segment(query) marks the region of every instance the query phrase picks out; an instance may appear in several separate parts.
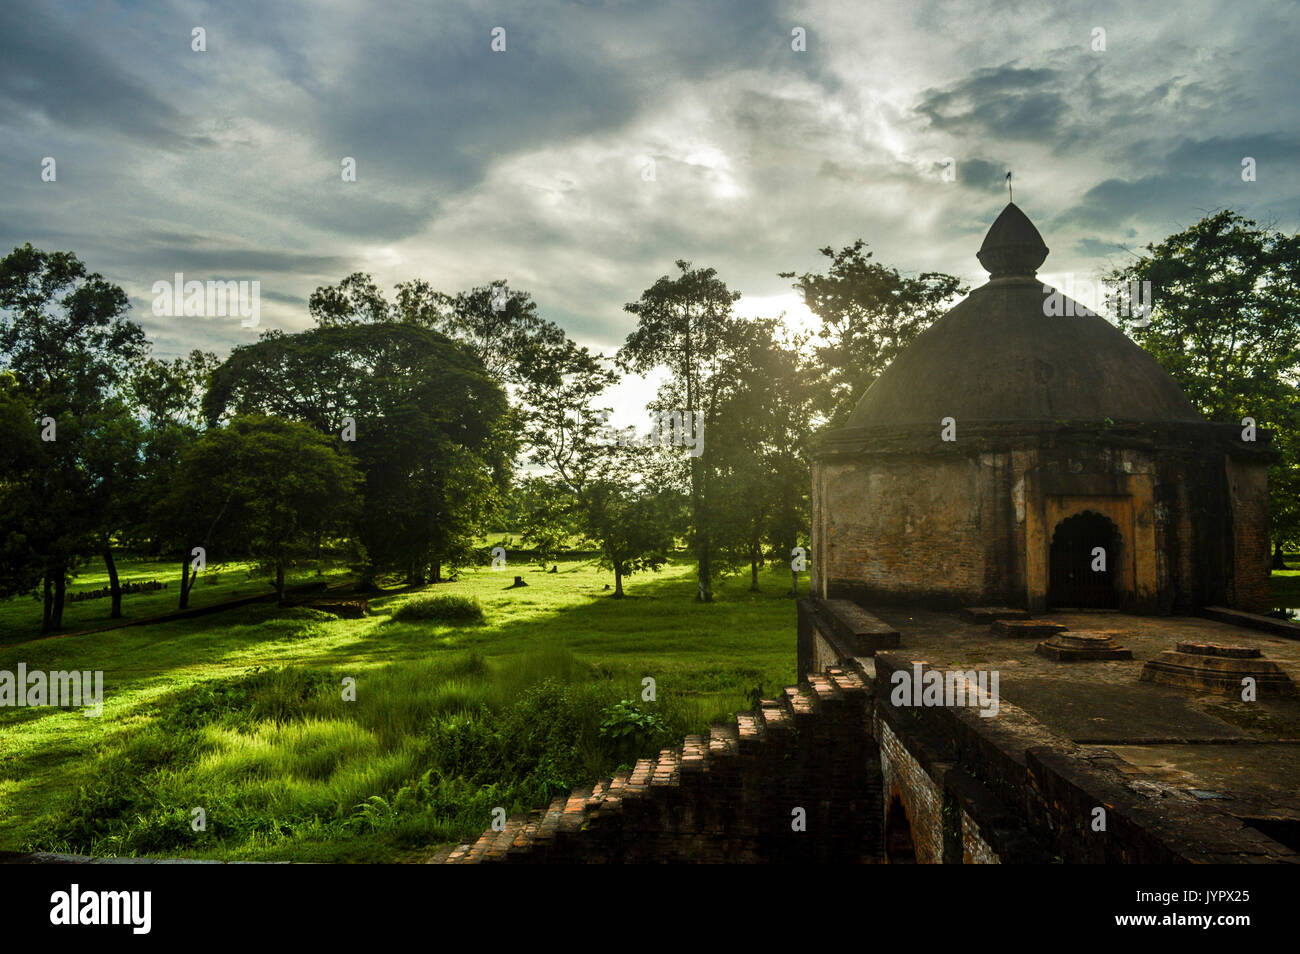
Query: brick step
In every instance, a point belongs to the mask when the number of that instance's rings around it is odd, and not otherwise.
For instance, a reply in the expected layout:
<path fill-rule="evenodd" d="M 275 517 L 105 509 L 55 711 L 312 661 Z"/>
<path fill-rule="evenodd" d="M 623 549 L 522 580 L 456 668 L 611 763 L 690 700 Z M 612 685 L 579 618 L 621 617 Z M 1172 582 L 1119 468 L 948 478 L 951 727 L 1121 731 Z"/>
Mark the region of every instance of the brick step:
<path fill-rule="evenodd" d="M 624 771 L 613 776 L 601 800 L 601 810 L 609 812 L 621 811 L 622 801 L 625 796 L 630 775 L 630 771 Z"/>
<path fill-rule="evenodd" d="M 593 787 L 590 795 L 587 800 L 586 809 L 589 813 L 595 811 L 601 807 L 612 783 L 612 779 L 605 779 L 596 783 Z"/>
<path fill-rule="evenodd" d="M 543 816 L 533 840 L 534 845 L 541 846 L 548 846 L 554 844 L 567 801 L 566 797 L 557 797 L 550 804 Z"/>
<path fill-rule="evenodd" d="M 829 705 L 833 706 L 841 703 L 844 699 L 843 695 L 833 681 L 828 676 L 821 674 L 809 674 L 805 680 L 809 693 L 816 701 L 818 707 Z"/>
<path fill-rule="evenodd" d="M 588 784 L 573 789 L 565 801 L 563 813 L 557 827 L 558 833 L 567 834 L 580 831 L 585 821 L 586 804 L 593 792 L 595 786 Z"/>
<path fill-rule="evenodd" d="M 655 761 L 655 767 L 651 775 L 650 784 L 657 787 L 679 785 L 681 765 L 681 748 L 667 748 L 662 750 L 659 756 Z"/>
<path fill-rule="evenodd" d="M 710 726 L 709 746 L 710 758 L 715 760 L 736 755 L 739 750 L 739 733 L 738 726 L 734 723 L 715 723 Z"/>
<path fill-rule="evenodd" d="M 532 851 L 536 836 L 540 828 L 545 813 L 539 809 L 531 812 L 527 815 L 524 826 L 507 850 L 508 857 L 516 857 L 526 855 Z"/>
<path fill-rule="evenodd" d="M 464 859 L 465 863 L 473 864 L 481 861 L 486 855 L 497 834 L 499 834 L 489 827 L 471 846 Z"/>
<path fill-rule="evenodd" d="M 508 818 L 502 830 L 496 833 L 483 857 L 483 861 L 495 861 L 502 860 L 518 835 L 522 833 L 527 821 L 527 815 L 517 815 Z"/>
<path fill-rule="evenodd" d="M 741 753 L 755 754 L 765 746 L 784 745 L 792 736 L 795 725 L 811 720 L 822 707 L 839 705 L 868 689 L 858 672 L 833 666 L 823 674 L 810 675 L 802 685 L 786 687 L 777 699 L 760 699 L 757 710 L 738 713 L 735 722 L 711 725 L 708 735 L 687 735 L 679 747 L 665 748 L 655 757 L 638 759 L 633 768 L 596 783 L 575 788 L 569 795 L 555 798 L 547 808 L 509 818 L 503 832 L 485 831 L 476 842 L 439 850 L 430 863 L 471 863 L 522 860 L 535 851 L 547 851 L 560 840 L 579 833 L 597 816 L 621 813 L 628 799 L 657 798 L 680 787 L 684 775 L 700 780 L 691 784 L 707 784 L 710 773 Z"/>
<path fill-rule="evenodd" d="M 765 735 L 764 722 L 760 714 L 752 712 L 737 713 L 738 739 L 739 747 L 743 752 L 761 743 Z"/>
<path fill-rule="evenodd" d="M 782 702 L 786 709 L 797 722 L 809 719 L 816 713 L 817 704 L 813 695 L 809 690 L 802 686 L 790 686 L 783 690 Z"/>
<path fill-rule="evenodd" d="M 457 864 L 464 863 L 472 846 L 469 844 L 461 844 L 452 849 L 445 863 L 450 864 Z"/>
<path fill-rule="evenodd" d="M 461 846 L 455 845 L 448 845 L 435 851 L 428 859 L 425 864 L 445 864 L 450 863 L 450 859 L 453 853 Z"/>
<path fill-rule="evenodd" d="M 657 759 L 642 758 L 637 761 L 632 770 L 625 788 L 625 797 L 643 794 L 649 786 Z"/>
<path fill-rule="evenodd" d="M 711 760 L 710 753 L 710 737 L 702 735 L 687 735 L 684 740 L 681 749 L 680 769 L 683 776 L 696 776 L 701 775 L 709 769 Z"/>
<path fill-rule="evenodd" d="M 835 667 L 831 667 L 826 670 L 827 676 L 832 680 L 841 693 L 850 697 L 867 692 L 867 685 L 860 675 L 856 671 Z"/>

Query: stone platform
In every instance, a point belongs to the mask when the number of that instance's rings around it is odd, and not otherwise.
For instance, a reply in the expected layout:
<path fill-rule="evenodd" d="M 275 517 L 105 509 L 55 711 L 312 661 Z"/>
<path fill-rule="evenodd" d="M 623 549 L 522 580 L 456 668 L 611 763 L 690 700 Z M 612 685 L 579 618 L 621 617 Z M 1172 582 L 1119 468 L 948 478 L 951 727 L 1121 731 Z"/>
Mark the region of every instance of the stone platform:
<path fill-rule="evenodd" d="M 1115 660 L 1132 660 L 1132 651 L 1120 645 L 1116 640 L 1117 633 L 1105 631 L 1065 631 L 1057 634 L 1038 644 L 1035 651 L 1039 654 L 1060 662 Z"/>
<path fill-rule="evenodd" d="M 1245 679 L 1254 679 L 1258 695 L 1295 695 L 1295 683 L 1276 663 L 1262 657 L 1259 647 L 1208 642 L 1179 641 L 1174 650 L 1167 650 L 1145 664 L 1140 677 L 1143 682 L 1154 682 L 1183 688 L 1241 695 Z"/>

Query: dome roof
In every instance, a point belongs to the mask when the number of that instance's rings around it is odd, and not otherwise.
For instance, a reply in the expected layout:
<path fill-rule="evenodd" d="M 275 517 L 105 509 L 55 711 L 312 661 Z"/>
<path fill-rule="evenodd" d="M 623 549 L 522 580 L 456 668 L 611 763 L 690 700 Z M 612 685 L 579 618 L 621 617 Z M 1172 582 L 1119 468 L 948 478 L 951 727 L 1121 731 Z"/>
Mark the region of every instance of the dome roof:
<path fill-rule="evenodd" d="M 990 229 L 977 256 L 992 278 L 923 332 L 868 389 L 846 423 L 851 427 L 925 423 L 936 425 L 949 415 L 961 423 L 1023 421 L 1203 421 L 1175 380 L 1152 357 L 1107 320 L 1061 295 L 1065 308 L 1046 308 L 1045 298 L 1057 293 L 1033 277 L 1049 252 L 1036 228 L 1018 207 L 1009 203 Z"/>

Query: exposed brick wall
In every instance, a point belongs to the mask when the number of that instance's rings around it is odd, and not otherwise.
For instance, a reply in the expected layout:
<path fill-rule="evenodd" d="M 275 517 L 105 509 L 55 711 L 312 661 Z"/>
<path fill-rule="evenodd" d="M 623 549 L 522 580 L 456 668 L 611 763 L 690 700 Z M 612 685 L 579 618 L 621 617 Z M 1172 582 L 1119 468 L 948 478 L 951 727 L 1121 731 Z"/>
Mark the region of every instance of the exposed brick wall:
<path fill-rule="evenodd" d="M 918 863 L 941 863 L 944 855 L 944 837 L 942 819 L 943 800 L 942 793 L 935 781 L 912 755 L 902 741 L 886 722 L 878 722 L 877 727 L 881 760 L 882 784 L 882 812 L 887 813 L 894 798 L 899 798 L 907 814 Z"/>
<path fill-rule="evenodd" d="M 1001 860 L 989 844 L 983 839 L 976 821 L 967 813 L 963 811 L 960 815 L 961 821 L 961 851 L 963 864 L 1001 864 Z"/>
<path fill-rule="evenodd" d="M 462 862 L 874 862 L 881 857 L 880 757 L 864 720 L 870 712 L 869 693 L 861 676 L 834 669 L 787 690 L 781 700 L 764 700 L 757 712 L 740 714 L 736 724 L 713 727 L 710 737 L 688 736 L 681 747 L 664 750 L 657 758 L 640 760 L 634 769 L 556 800 L 547 810 L 509 819 L 503 831 L 486 831 L 476 843 L 444 851 L 435 861 Z M 803 812 L 805 830 L 794 830 L 794 810 Z"/>
<path fill-rule="evenodd" d="M 1042 610 L 1047 604 L 1049 548 L 1055 525 L 1076 505 L 1105 513 L 1122 534 L 1116 579 L 1123 607 L 1134 612 L 1189 613 L 1209 604 L 1267 609 L 1268 586 L 1267 440 L 1244 448 L 1235 429 L 1218 425 L 1074 426 L 1038 430 L 967 426 L 958 423 L 958 442 L 938 446 L 938 427 L 917 433 L 904 431 L 828 439 L 814 457 L 812 539 L 814 594 L 842 596 L 870 603 L 914 602 L 937 606 L 1004 604 Z"/>
<path fill-rule="evenodd" d="M 1231 607 L 1253 612 L 1265 612 L 1271 608 L 1269 503 L 1266 466 L 1252 461 L 1238 461 L 1227 458 L 1227 476 L 1232 507 L 1231 516 L 1234 542 Z"/>
<path fill-rule="evenodd" d="M 823 536 L 814 543 L 829 588 L 846 581 L 863 590 L 919 599 L 946 595 L 976 601 L 986 590 L 991 575 L 997 581 L 998 546 L 1009 532 L 1010 498 L 999 494 L 995 468 L 983 466 L 980 460 L 954 454 L 944 458 L 926 458 L 923 479 L 918 479 L 918 463 L 910 458 L 881 458 L 859 466 L 827 466 L 819 471 L 821 517 L 816 526 Z"/>

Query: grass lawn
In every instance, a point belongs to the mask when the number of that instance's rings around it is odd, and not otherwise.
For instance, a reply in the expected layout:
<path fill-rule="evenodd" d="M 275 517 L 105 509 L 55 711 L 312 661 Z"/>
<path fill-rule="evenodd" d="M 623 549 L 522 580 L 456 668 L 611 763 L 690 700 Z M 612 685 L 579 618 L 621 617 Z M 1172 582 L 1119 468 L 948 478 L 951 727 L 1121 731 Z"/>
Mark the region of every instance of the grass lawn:
<path fill-rule="evenodd" d="M 627 581 L 628 599 L 608 599 L 609 574 L 586 562 L 563 562 L 553 575 L 533 567 L 467 571 L 458 582 L 372 600 L 370 617 L 343 621 L 315 610 L 259 604 L 199 618 L 55 639 L 0 643 L 0 670 L 103 670 L 105 695 L 102 717 L 51 708 L 0 708 L 0 848 L 103 854 L 271 860 L 374 861 L 419 859 L 429 846 L 470 838 L 488 825 L 493 807 L 522 812 L 707 727 L 795 680 L 795 611 L 786 570 L 763 574 L 761 594 L 749 594 L 747 575 L 722 581 L 713 605 L 696 604 L 691 567 L 681 563 Z M 483 607 L 486 623 L 395 622 L 394 611 L 432 595 L 472 596 Z M 152 567 L 132 564 L 130 578 L 167 578 Z M 235 596 L 241 572 L 211 586 Z M 641 702 L 644 678 L 655 680 L 656 701 Z M 125 608 L 134 615 L 145 596 L 130 595 Z M 343 698 L 347 678 L 355 680 L 355 702 Z M 107 615 L 107 600 L 79 604 Z M 198 808 L 204 809 L 205 831 L 191 826 Z M 523 571 L 528 588 L 506 588 Z"/>
<path fill-rule="evenodd" d="M 118 559 L 119 580 L 123 583 L 156 581 L 166 583 L 168 589 L 124 594 L 122 607 L 125 619 L 140 619 L 172 612 L 179 608 L 180 565 L 176 560 L 158 561 Z M 199 576 L 190 593 L 190 608 L 197 608 L 247 596 L 266 594 L 273 589 L 273 578 L 247 562 L 211 566 Z M 43 606 L 39 595 L 0 601 L 0 645 L 39 637 Z M 110 618 L 111 598 L 103 598 L 65 603 L 62 632 L 71 633 L 118 623 Z M 98 558 L 88 566 L 80 569 L 75 580 L 68 588 L 68 594 L 105 588 L 109 581 L 104 562 Z M 286 583 L 291 586 L 322 580 L 332 583 L 348 578 L 346 571 L 340 568 L 298 570 L 286 575 Z"/>
<path fill-rule="evenodd" d="M 1271 583 L 1272 603 L 1275 608 L 1287 608 L 1300 610 L 1300 568 L 1294 569 L 1272 571 L 1270 579 Z M 1288 555 L 1287 562 L 1288 567 L 1297 567 L 1300 561 L 1295 555 Z"/>

